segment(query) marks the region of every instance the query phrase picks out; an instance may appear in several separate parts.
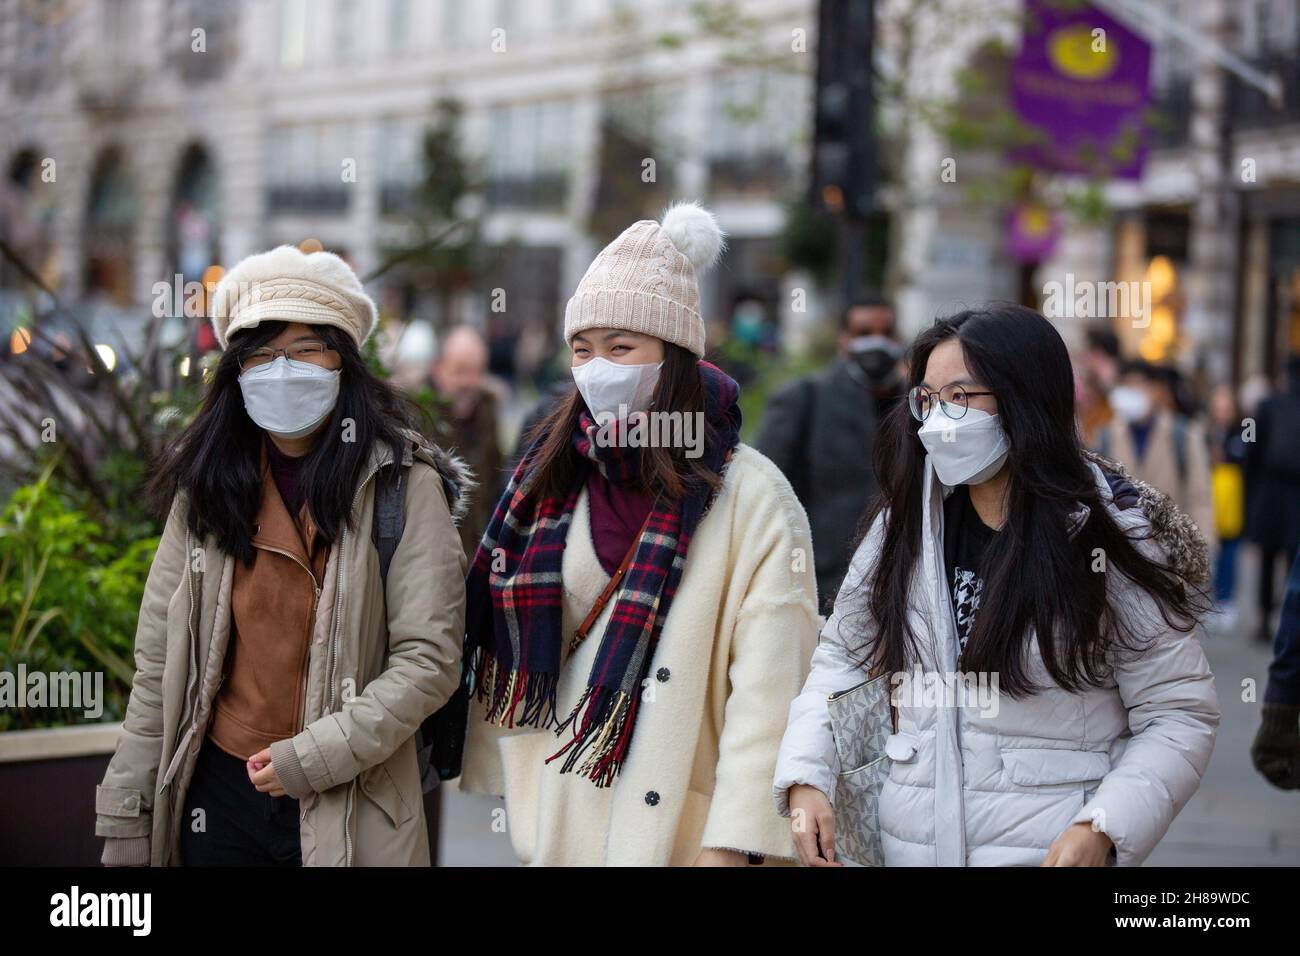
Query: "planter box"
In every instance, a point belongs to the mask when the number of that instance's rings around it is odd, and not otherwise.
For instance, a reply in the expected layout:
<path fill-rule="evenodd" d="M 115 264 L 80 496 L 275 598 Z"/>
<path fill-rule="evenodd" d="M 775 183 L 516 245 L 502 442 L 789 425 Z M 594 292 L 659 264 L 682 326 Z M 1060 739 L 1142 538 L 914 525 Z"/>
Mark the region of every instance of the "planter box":
<path fill-rule="evenodd" d="M 121 725 L 114 723 L 0 733 L 0 866 L 99 866 L 103 840 L 94 835 L 94 793 L 114 752 Z M 437 860 L 440 786 L 424 798 L 432 859 Z"/>
<path fill-rule="evenodd" d="M 94 836 L 94 792 L 115 749 L 121 724 L 101 724 L 0 733 L 0 865 L 98 865 L 103 841 Z"/>

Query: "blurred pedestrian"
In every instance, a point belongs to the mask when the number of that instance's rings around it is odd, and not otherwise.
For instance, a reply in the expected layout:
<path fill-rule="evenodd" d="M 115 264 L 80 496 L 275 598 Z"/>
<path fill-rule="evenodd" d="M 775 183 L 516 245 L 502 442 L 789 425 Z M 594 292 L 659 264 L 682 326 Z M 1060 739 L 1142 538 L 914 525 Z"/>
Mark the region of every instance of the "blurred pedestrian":
<path fill-rule="evenodd" d="M 696 274 L 715 260 L 723 240 L 711 213 L 689 204 L 671 207 L 661 222 L 638 221 L 599 254 L 566 307 L 565 330 L 576 388 L 542 424 L 537 443 L 516 472 L 489 525 L 468 578 L 467 679 L 474 690 L 461 788 L 505 797 L 510 838 L 521 863 L 537 865 L 738 865 L 794 856 L 788 830 L 770 807 L 770 784 L 786 708 L 797 690 L 816 639 L 817 619 L 811 563 L 796 558 L 809 547 L 806 519 L 777 468 L 739 440 L 738 385 L 702 357 L 704 338 Z M 698 442 L 641 442 L 634 431 L 687 420 L 706 425 Z"/>
<path fill-rule="evenodd" d="M 737 295 L 729 314 L 729 321 L 725 325 L 725 334 L 709 339 L 706 335 L 706 342 L 710 347 L 710 358 L 744 389 L 760 376 L 778 348 L 776 326 L 769 320 L 765 303 L 755 296 L 742 292 Z"/>
<path fill-rule="evenodd" d="M 446 425 L 453 450 L 464 460 L 478 478 L 479 486 L 459 530 L 467 555 L 472 557 L 493 510 L 495 502 L 504 485 L 503 457 L 498 430 L 497 401 L 495 394 L 485 385 L 489 356 L 487 343 L 479 331 L 467 325 L 453 327 L 444 336 L 430 369 L 430 377 L 434 390 L 446 403 Z"/>
<path fill-rule="evenodd" d="M 1113 330 L 1105 327 L 1093 327 L 1086 334 L 1086 347 L 1081 375 L 1082 381 L 1081 386 L 1087 401 L 1081 405 L 1079 419 L 1085 445 L 1090 448 L 1095 445 L 1099 431 L 1112 421 L 1114 414 L 1108 400 L 1108 395 L 1118 382 L 1120 367 L 1120 351 L 1119 340 Z"/>
<path fill-rule="evenodd" d="M 1244 468 L 1246 449 L 1242 428 L 1242 419 L 1231 385 L 1219 384 L 1211 394 L 1209 427 L 1212 468 L 1212 492 L 1216 535 L 1218 539 L 1218 550 L 1214 571 L 1214 613 L 1207 618 L 1207 626 L 1222 631 L 1229 631 L 1235 627 L 1238 618 L 1236 604 L 1237 560 L 1245 517 L 1245 489 Z"/>
<path fill-rule="evenodd" d="M 863 298 L 842 311 L 837 341 L 838 355 L 828 368 L 790 383 L 774 394 L 768 403 L 754 444 L 784 472 L 808 513 L 816 553 L 819 606 L 825 606 L 832 598 L 847 568 L 855 529 L 877 492 L 872 457 L 879 420 L 902 398 L 902 347 L 896 336 L 894 307 L 884 298 Z"/>
<path fill-rule="evenodd" d="M 458 462 L 420 439 L 393 390 L 370 371 L 360 349 L 375 326 L 375 308 L 352 269 L 332 254 L 285 246 L 241 261 L 222 279 L 212 301 L 213 326 L 224 350 L 194 423 L 163 453 L 150 489 L 167 520 L 145 587 L 135 644 L 137 669 L 116 751 L 96 792 L 96 835 L 106 838 L 102 861 L 109 865 L 430 865 L 415 733 L 456 689 L 463 633 L 465 559 L 454 527 L 453 510 L 470 477 Z M 386 569 L 372 540 L 374 498 L 389 481 L 404 489 L 405 535 Z M 382 596 L 370 591 L 382 579 L 388 583 Z M 207 826 L 189 826 L 200 810 Z"/>
<path fill-rule="evenodd" d="M 817 867 L 834 864 L 840 827 L 863 833 L 865 820 L 837 815 L 848 790 L 835 797 L 841 770 L 827 698 L 887 674 L 896 720 L 884 748 L 890 765 L 875 803 L 885 865 L 1138 865 L 1147 857 L 1198 786 L 1210 757 L 1220 715 L 1211 669 L 1193 632 L 1200 599 L 1191 586 L 1207 573 L 1195 530 L 1166 497 L 1140 503 L 1136 489 L 1122 473 L 1106 471 L 1086 455 L 1077 438 L 1070 357 L 1060 335 L 1041 314 L 1019 306 L 995 306 L 940 320 L 919 336 L 911 351 L 908 404 L 887 418 L 876 449 L 882 493 L 820 640 L 804 690 L 792 706 L 773 787 L 779 811 L 792 815 L 800 861 Z M 842 744 L 870 761 L 881 748 L 879 741 Z"/>
<path fill-rule="evenodd" d="M 1257 593 L 1259 620 L 1257 636 L 1261 642 L 1272 641 L 1270 622 L 1275 605 L 1277 566 L 1300 548 L 1300 356 L 1292 356 L 1287 365 L 1287 389 L 1261 401 L 1255 415 L 1254 441 L 1247 441 L 1246 460 L 1247 500 L 1247 537 L 1258 547 L 1261 559 Z"/>
<path fill-rule="evenodd" d="M 1300 789 L 1300 552 L 1297 551 L 1287 583 L 1280 625 L 1277 632 L 1261 716 L 1261 724 L 1252 746 L 1252 760 L 1257 770 L 1274 785 L 1284 789 Z"/>
<path fill-rule="evenodd" d="M 1185 514 L 1193 520 L 1207 541 L 1213 540 L 1215 533 L 1208 440 L 1202 424 L 1178 411 L 1169 378 L 1156 366 L 1141 359 L 1125 363 L 1119 382 L 1109 395 L 1109 403 L 1115 414 L 1115 419 L 1099 430 L 1094 448 L 1100 454 L 1124 465 L 1133 476 L 1168 494 Z"/>

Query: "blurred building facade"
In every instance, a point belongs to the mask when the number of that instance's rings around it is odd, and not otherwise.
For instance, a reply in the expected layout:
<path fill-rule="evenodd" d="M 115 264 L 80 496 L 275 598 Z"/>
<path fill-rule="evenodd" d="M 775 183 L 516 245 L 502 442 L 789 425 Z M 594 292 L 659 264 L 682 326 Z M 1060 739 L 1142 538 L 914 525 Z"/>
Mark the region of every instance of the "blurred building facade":
<path fill-rule="evenodd" d="M 623 227 L 676 197 L 707 198 L 732 236 L 729 265 L 705 289 L 710 309 L 724 309 L 739 294 L 762 296 L 775 311 L 786 277 L 773 259 L 786 191 L 805 176 L 815 0 L 757 0 L 744 4 L 744 34 L 731 36 L 732 24 L 703 22 L 692 0 L 484 0 L 227 0 L 0 0 L 0 169 L 23 209 L 25 243 L 43 277 L 67 300 L 98 299 L 129 308 L 151 301 L 155 284 L 179 273 L 188 281 L 270 245 L 315 238 L 368 275 L 409 231 L 402 215 L 420 178 L 422 139 L 440 98 L 462 105 L 461 142 L 478 178 L 480 236 L 490 251 L 484 270 L 447 300 L 432 296 L 397 268 L 371 285 L 384 308 L 400 316 L 479 324 L 494 340 L 543 354 L 552 347 L 564 301 L 597 250 Z M 493 313 L 493 290 L 504 290 L 506 308 Z"/>
<path fill-rule="evenodd" d="M 725 318 L 734 302 L 759 300 L 790 346 L 804 343 L 833 300 L 781 256 L 786 207 L 808 189 L 817 0 L 532 0 L 225 0 L 0 0 L 0 166 L 19 245 L 63 296 L 132 308 L 153 298 L 153 285 L 180 273 L 188 281 L 272 244 L 315 238 L 368 274 L 410 233 L 405 217 L 422 172 L 421 139 L 443 97 L 463 105 L 462 144 L 477 178 L 479 236 L 488 251 L 476 273 L 440 296 L 402 267 L 371 283 L 386 312 L 445 325 L 465 320 L 483 328 L 493 344 L 494 364 L 539 362 L 554 347 L 562 304 L 601 244 L 674 197 L 704 198 L 732 238 L 726 261 L 704 284 L 709 318 Z M 1277 372 L 1300 344 L 1300 5 L 1294 0 L 1146 0 L 1283 82 L 1281 107 L 1153 23 L 1132 23 L 1153 42 L 1154 139 L 1141 180 L 1107 183 L 1103 221 L 1087 225 L 1068 217 L 1054 250 L 1042 262 L 1018 262 L 1007 251 L 1005 210 L 972 200 L 968 184 L 1004 164 L 1002 155 L 957 150 L 919 116 L 916 103 L 955 100 L 978 112 L 979 96 L 962 101 L 969 73 L 1005 88 L 1006 55 L 989 56 L 990 43 L 1016 48 L 1022 0 L 877 0 L 877 65 L 899 88 L 881 96 L 883 184 L 876 201 L 888 216 L 888 278 L 906 334 L 938 314 L 994 298 L 1036 302 L 1049 282 L 1146 280 L 1154 292 L 1151 316 L 1109 316 L 1128 353 L 1234 380 Z M 1061 320 L 1066 340 L 1079 343 L 1086 320 Z M 955 159 L 955 182 L 938 172 Z M 0 264 L 0 286 L 14 279 Z"/>
<path fill-rule="evenodd" d="M 1293 0 L 1146 0 L 1122 5 L 1101 0 L 1097 3 L 1153 43 L 1150 147 L 1141 179 L 1105 182 L 1101 195 L 1105 209 L 1099 223 L 1064 214 L 1055 248 L 1039 261 L 1017 262 L 1007 250 L 1005 209 L 972 201 L 969 184 L 997 171 L 1005 159 L 999 154 L 955 150 L 933 127 L 918 122 L 894 121 L 905 132 L 892 147 L 898 157 L 886 201 L 892 212 L 895 286 L 904 330 L 914 334 L 935 315 L 992 299 L 1013 300 L 1040 307 L 1049 283 L 1149 282 L 1153 301 L 1149 315 L 1105 315 L 1129 356 L 1175 364 L 1216 381 L 1240 381 L 1263 374 L 1277 381 L 1289 355 L 1300 351 L 1300 206 L 1300 4 Z M 975 115 L 989 105 L 976 95 L 963 99 L 963 72 L 974 71 L 1005 105 L 1007 54 L 1019 44 L 1019 0 L 922 4 L 904 0 L 879 0 L 883 68 L 898 72 L 909 97 L 917 101 L 955 100 Z M 1284 94 L 1280 105 L 1161 26 L 1159 16 L 1132 16 L 1132 8 L 1161 11 L 1263 72 L 1279 77 Z M 1068 342 L 1077 347 L 1096 316 L 1053 316 Z M 953 182 L 940 177 L 944 162 L 955 162 Z"/>
<path fill-rule="evenodd" d="M 1154 106 L 1162 115 L 1141 181 L 1109 183 L 1105 195 L 1115 221 L 1092 236 L 1076 234 L 1073 245 L 1092 245 L 1101 251 L 1108 279 L 1150 281 L 1153 309 L 1141 323 L 1118 321 L 1115 328 L 1128 352 L 1153 361 L 1172 361 L 1213 381 L 1239 381 L 1263 375 L 1279 383 L 1288 355 L 1300 353 L 1300 5 L 1293 0 L 1208 0 L 1188 5 L 1165 0 L 1157 5 L 1213 43 L 1282 82 L 1281 104 L 1152 23 Z M 1045 267 L 1044 274 L 1065 272 L 1066 261 Z"/>

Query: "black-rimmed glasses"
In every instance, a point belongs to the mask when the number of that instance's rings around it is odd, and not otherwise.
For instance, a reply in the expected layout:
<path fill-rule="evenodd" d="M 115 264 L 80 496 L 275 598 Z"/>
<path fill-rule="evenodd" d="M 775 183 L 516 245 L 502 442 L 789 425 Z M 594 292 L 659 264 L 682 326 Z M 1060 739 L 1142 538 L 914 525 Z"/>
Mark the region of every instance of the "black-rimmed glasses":
<path fill-rule="evenodd" d="M 911 389 L 908 394 L 909 409 L 915 419 L 922 422 L 926 421 L 936 402 L 950 419 L 959 420 L 967 413 L 969 397 L 993 395 L 991 391 L 975 391 L 961 385 L 950 384 L 936 391 L 931 391 L 922 386 L 917 386 Z"/>

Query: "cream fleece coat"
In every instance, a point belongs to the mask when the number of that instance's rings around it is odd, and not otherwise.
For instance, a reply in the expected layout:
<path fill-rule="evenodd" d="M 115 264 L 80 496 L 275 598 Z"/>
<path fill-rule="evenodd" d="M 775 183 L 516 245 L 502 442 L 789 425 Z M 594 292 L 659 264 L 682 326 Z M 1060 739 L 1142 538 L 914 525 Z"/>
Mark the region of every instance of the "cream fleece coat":
<path fill-rule="evenodd" d="M 612 788 L 601 790 L 576 773 L 559 774 L 561 760 L 542 762 L 568 739 L 545 730 L 497 728 L 484 722 L 481 704 L 473 702 L 461 786 L 468 791 L 505 797 L 512 841 L 521 861 L 534 864 L 687 865 L 705 848 L 727 848 L 792 860 L 794 853 L 789 827 L 771 805 L 771 784 L 788 707 L 802 687 L 819 629 L 808 518 L 779 470 L 757 451 L 740 444 L 724 474 L 724 485 L 696 533 L 651 666 L 628 756 Z M 584 493 L 570 529 L 562 571 L 566 590 L 565 629 L 568 634 L 603 585 L 604 574 L 595 557 Z M 562 669 L 556 712 L 566 716 L 582 691 L 603 626 L 599 623 Z"/>

